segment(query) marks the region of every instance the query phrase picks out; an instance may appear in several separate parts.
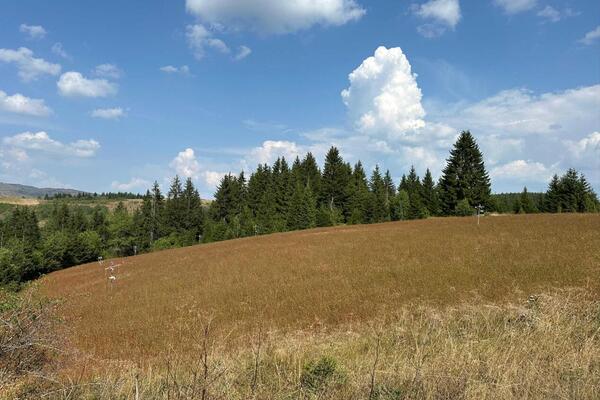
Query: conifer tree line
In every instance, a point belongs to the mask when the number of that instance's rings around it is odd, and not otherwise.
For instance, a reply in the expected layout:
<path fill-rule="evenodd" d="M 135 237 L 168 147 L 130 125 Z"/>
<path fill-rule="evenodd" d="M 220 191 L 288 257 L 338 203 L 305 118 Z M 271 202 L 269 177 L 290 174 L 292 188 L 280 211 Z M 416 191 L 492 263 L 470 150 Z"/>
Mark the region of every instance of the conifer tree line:
<path fill-rule="evenodd" d="M 322 170 L 311 152 L 289 164 L 285 158 L 279 158 L 271 165 L 261 164 L 247 177 L 245 173 L 225 175 L 218 186 L 212 202 L 203 202 L 191 179 L 182 182 L 177 175 L 164 195 L 157 182 L 142 197 L 141 205 L 129 209 L 122 200 L 112 211 L 98 205 L 94 207 L 70 205 L 67 199 L 52 200 L 50 210 L 43 213 L 32 207 L 16 207 L 8 217 L 0 220 L 0 285 L 17 284 L 55 270 L 108 257 L 125 256 L 162 249 L 263 234 L 342 224 L 362 224 L 425 218 L 432 216 L 472 216 L 477 205 L 488 211 L 524 213 L 535 212 L 599 212 L 600 208 L 597 196 L 583 175 L 570 168 L 562 177 L 554 176 L 545 194 L 533 194 L 524 189 L 523 193 L 492 195 L 482 155 L 473 136 L 468 131 L 460 133 L 437 183 L 428 169 L 421 179 L 413 166 L 396 184 L 389 170 L 383 171 L 377 166 L 368 174 L 360 161 L 352 165 L 344 161 L 337 148 L 333 147 L 327 152 Z"/>

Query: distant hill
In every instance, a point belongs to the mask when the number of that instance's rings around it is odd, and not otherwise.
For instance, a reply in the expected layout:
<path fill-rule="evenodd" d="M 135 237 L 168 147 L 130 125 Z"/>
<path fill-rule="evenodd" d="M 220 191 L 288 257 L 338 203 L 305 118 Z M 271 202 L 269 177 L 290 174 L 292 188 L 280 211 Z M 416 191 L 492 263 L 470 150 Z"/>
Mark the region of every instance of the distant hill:
<path fill-rule="evenodd" d="M 16 184 L 4 183 L 0 182 L 0 197 L 26 197 L 31 198 L 44 197 L 45 195 L 52 196 L 59 194 L 65 194 L 76 195 L 84 192 L 72 189 L 52 188 L 39 188 L 31 186 Z"/>

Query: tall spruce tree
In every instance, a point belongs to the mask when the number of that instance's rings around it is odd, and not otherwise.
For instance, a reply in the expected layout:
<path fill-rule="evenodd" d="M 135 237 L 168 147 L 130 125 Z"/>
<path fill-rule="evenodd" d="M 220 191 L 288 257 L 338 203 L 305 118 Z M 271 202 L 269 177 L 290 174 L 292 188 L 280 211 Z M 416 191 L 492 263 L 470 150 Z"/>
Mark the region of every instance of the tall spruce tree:
<path fill-rule="evenodd" d="M 368 221 L 369 210 L 371 197 L 370 196 L 369 187 L 365 172 L 361 162 L 359 160 L 355 165 L 353 171 L 350 185 L 349 202 L 351 211 L 348 222 L 352 224 L 360 224 L 367 223 Z"/>
<path fill-rule="evenodd" d="M 294 185 L 292 183 L 291 174 L 287 163 L 284 157 L 277 159 L 272 168 L 272 182 L 274 191 L 275 209 L 274 222 L 276 231 L 282 231 L 286 230 L 286 222 L 289 208 L 294 189 Z"/>
<path fill-rule="evenodd" d="M 388 219 L 389 215 L 389 193 L 386 187 L 378 166 L 376 165 L 375 169 L 373 170 L 369 184 L 371 195 L 370 194 L 371 199 L 369 211 L 369 222 L 375 223 L 382 222 Z"/>
<path fill-rule="evenodd" d="M 460 200 L 467 199 L 469 203 L 474 206 L 481 205 L 489 209 L 490 203 L 491 187 L 489 177 L 484 164 L 483 157 L 473 136 L 469 131 L 463 131 L 460 135 L 451 152 L 440 181 L 440 196 L 441 210 L 444 215 L 453 215 Z"/>
<path fill-rule="evenodd" d="M 425 218 L 427 215 L 427 210 L 423 203 L 422 195 L 423 189 L 420 179 L 416 172 L 415 166 L 411 166 L 411 169 L 405 181 L 405 187 L 409 197 L 408 219 L 416 219 Z"/>
<path fill-rule="evenodd" d="M 320 193 L 321 187 L 321 172 L 319 168 L 316 160 L 314 156 L 309 152 L 304 158 L 301 163 L 301 174 L 303 181 L 304 185 L 310 185 L 311 190 L 314 196 L 318 197 Z"/>
<path fill-rule="evenodd" d="M 430 170 L 428 168 L 422 182 L 422 196 L 423 204 L 427 210 L 429 215 L 434 216 L 439 214 L 439 204 L 437 190 Z"/>
<path fill-rule="evenodd" d="M 561 190 L 559 177 L 555 174 L 552 178 L 549 184 L 547 192 L 544 199 L 544 211 L 552 213 L 562 212 Z"/>
<path fill-rule="evenodd" d="M 350 180 L 351 168 L 349 165 L 345 164 L 336 147 L 331 147 L 326 156 L 321 183 L 319 200 L 322 204 L 328 207 L 332 212 L 334 209 L 343 210 L 347 209 L 348 191 L 348 184 Z"/>

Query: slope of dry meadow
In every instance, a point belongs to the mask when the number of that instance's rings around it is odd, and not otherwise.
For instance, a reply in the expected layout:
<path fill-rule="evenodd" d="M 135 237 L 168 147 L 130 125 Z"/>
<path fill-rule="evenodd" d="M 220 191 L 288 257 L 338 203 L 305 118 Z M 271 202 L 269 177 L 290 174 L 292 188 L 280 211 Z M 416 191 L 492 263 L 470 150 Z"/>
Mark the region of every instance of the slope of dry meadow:
<path fill-rule="evenodd" d="M 104 268 L 92 263 L 53 273 L 43 279 L 43 290 L 49 297 L 61 299 L 59 312 L 68 329 L 69 348 L 88 361 L 110 366 L 98 381 L 110 388 L 91 397 L 133 396 L 134 381 L 120 378 L 134 371 L 155 371 L 138 379 L 147 398 L 201 398 L 199 388 L 215 397 L 220 393 L 226 398 L 292 398 L 317 395 L 321 398 L 574 398 L 593 398 L 600 393 L 600 215 L 486 216 L 478 227 L 474 218 L 443 218 L 362 226 L 349 226 L 270 235 L 165 251 L 119 260 L 116 285 L 109 286 Z M 306 387 L 306 371 L 313 359 L 334 364 L 334 372 L 323 379 L 330 383 Z M 198 381 L 195 361 L 202 360 L 208 345 L 214 364 L 215 378 Z M 171 379 L 168 371 L 182 371 Z"/>

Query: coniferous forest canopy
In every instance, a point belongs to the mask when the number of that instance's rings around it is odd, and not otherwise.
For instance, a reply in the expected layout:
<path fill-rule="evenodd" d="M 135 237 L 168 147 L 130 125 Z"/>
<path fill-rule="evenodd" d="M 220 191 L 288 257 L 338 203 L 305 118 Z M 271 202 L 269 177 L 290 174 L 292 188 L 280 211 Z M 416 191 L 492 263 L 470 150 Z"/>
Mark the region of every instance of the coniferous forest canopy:
<path fill-rule="evenodd" d="M 360 161 L 353 166 L 343 160 L 337 148 L 332 147 L 326 155 L 322 171 L 311 152 L 289 163 L 285 158 L 278 158 L 273 165 L 261 165 L 249 176 L 228 174 L 221 181 L 209 206 L 203 204 L 191 179 L 182 182 L 178 176 L 174 178 L 167 193 L 163 194 L 157 182 L 143 197 L 141 206 L 131 212 L 122 201 L 113 211 L 99 205 L 93 207 L 73 206 L 59 198 L 53 201 L 52 207 L 43 220 L 33 207 L 17 207 L 0 222 L 0 285 L 17 287 L 20 283 L 59 269 L 96 260 L 100 257 L 130 256 L 137 253 L 263 234 L 345 224 L 364 224 L 442 216 L 472 216 L 478 206 L 487 212 L 535 213 L 540 212 L 599 212 L 600 208 L 598 198 L 583 175 L 571 168 L 562 176 L 553 176 L 546 193 L 529 193 L 525 187 L 522 193 L 492 194 L 490 178 L 485 168 L 482 155 L 472 134 L 467 131 L 461 133 L 452 150 L 438 183 L 428 169 L 423 177 L 418 176 L 414 167 L 396 185 L 389 170 L 384 172 L 377 167 L 368 175 Z M 110 199 L 125 199 L 139 197 L 131 194 L 111 194 Z M 95 198 L 91 194 L 79 198 Z"/>

